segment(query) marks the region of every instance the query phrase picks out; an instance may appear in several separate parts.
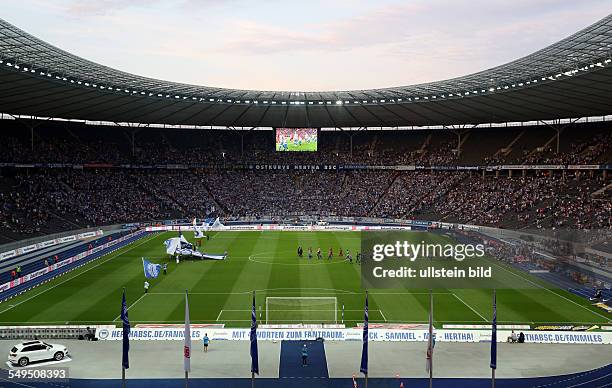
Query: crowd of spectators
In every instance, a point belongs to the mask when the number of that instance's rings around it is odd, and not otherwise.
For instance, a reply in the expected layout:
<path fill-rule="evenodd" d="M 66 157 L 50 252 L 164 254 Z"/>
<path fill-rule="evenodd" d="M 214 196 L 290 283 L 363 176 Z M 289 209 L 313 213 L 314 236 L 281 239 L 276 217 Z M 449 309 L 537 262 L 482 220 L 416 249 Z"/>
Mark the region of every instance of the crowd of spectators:
<path fill-rule="evenodd" d="M 612 210 L 610 197 L 593 198 L 592 194 L 606 184 L 601 178 L 537 175 L 515 177 L 486 175 L 478 173 L 441 171 L 307 171 L 286 170 L 272 171 L 216 171 L 116 169 L 78 170 L 54 169 L 43 171 L 14 174 L 10 179 L 13 184 L 0 193 L 1 227 L 23 235 L 46 232 L 53 227 L 84 227 L 107 224 L 188 217 L 228 216 L 235 217 L 286 216 L 329 216 L 374 217 L 435 220 L 515 228 L 548 228 L 609 229 L 612 224 Z"/>
<path fill-rule="evenodd" d="M 23 236 L 63 229 L 117 223 L 173 218 L 216 216 L 289 216 L 294 215 L 411 218 L 469 223 L 505 227 L 566 228 L 611 228 L 612 203 L 609 190 L 602 190 L 608 183 L 601 174 L 595 176 L 579 172 L 529 173 L 518 176 L 460 170 L 456 171 L 376 169 L 329 170 L 320 166 L 338 164 L 451 166 L 462 164 L 455 137 L 447 134 L 438 138 L 432 133 L 411 136 L 405 133 L 326 133 L 321 135 L 318 152 L 274 152 L 268 146 L 273 140 L 269 133 L 237 133 L 217 130 L 214 136 L 206 136 L 204 132 L 191 133 L 192 139 L 161 130 L 148 137 L 131 137 L 124 133 L 123 145 L 116 139 L 121 130 L 115 129 L 114 136 L 72 136 L 55 137 L 45 134 L 33 136 L 35 148 L 24 138 L 9 135 L 0 145 L 0 162 L 87 163 L 122 165 L 135 164 L 149 168 L 107 167 L 2 169 L 3 180 L 0 186 L 0 236 L 4 229 Z M 591 140 L 569 145 L 569 151 L 561 155 L 553 155 L 547 148 L 527 153 L 520 163 L 543 163 L 547 164 L 590 163 L 609 159 L 612 137 L 609 133 L 600 133 Z M 496 150 L 486 150 L 480 160 L 500 163 L 503 159 Z M 205 170 L 181 165 L 211 164 Z M 251 163 L 270 168 L 250 169 Z M 295 165 L 303 165 L 314 169 L 295 169 Z M 158 168 L 159 163 L 173 168 Z M 466 141 L 480 141 L 473 136 Z"/>
<path fill-rule="evenodd" d="M 564 132 L 563 137 L 563 152 L 555 155 L 550 144 L 550 135 L 539 130 L 540 136 L 531 136 L 528 144 L 521 144 L 521 151 L 506 157 L 499 147 L 501 143 L 490 141 L 498 135 L 493 131 L 464 136 L 462 146 L 471 150 L 469 154 L 460 155 L 458 137 L 447 131 L 418 132 L 406 131 L 387 131 L 383 133 L 360 131 L 346 132 L 320 131 L 318 152 L 275 152 L 273 133 L 269 131 L 216 131 L 144 129 L 138 132 L 116 127 L 100 129 L 86 127 L 78 129 L 41 129 L 32 135 L 16 129 L 6 133 L 0 146 L 0 162 L 35 163 L 102 163 L 118 165 L 127 164 L 141 164 L 150 165 L 163 164 L 212 165 L 257 163 L 262 164 L 352 164 L 445 166 L 466 164 L 463 155 L 470 160 L 467 164 L 583 164 L 605 162 L 611 155 L 612 135 L 606 130 L 595 131 L 593 136 L 583 141 L 575 140 L 580 129 Z M 479 147 L 489 143 L 491 147 Z"/>

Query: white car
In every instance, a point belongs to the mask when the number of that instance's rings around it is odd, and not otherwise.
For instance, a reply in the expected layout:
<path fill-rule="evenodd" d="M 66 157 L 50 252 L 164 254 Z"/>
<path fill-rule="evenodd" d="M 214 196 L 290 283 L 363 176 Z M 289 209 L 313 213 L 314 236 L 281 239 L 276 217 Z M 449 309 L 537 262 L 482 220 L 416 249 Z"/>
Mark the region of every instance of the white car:
<path fill-rule="evenodd" d="M 23 342 L 12 347 L 9 353 L 8 359 L 10 363 L 24 367 L 33 362 L 45 360 L 54 360 L 59 361 L 68 355 L 68 351 L 64 345 L 50 344 L 36 340 L 33 341 Z"/>

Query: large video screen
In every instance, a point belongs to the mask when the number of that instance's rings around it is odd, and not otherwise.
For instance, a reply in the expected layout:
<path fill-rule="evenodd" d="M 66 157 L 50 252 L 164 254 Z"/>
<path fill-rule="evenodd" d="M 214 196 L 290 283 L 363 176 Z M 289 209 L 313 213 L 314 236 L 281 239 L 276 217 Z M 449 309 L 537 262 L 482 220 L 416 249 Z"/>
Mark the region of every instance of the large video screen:
<path fill-rule="evenodd" d="M 317 151 L 317 128 L 276 128 L 276 151 Z"/>

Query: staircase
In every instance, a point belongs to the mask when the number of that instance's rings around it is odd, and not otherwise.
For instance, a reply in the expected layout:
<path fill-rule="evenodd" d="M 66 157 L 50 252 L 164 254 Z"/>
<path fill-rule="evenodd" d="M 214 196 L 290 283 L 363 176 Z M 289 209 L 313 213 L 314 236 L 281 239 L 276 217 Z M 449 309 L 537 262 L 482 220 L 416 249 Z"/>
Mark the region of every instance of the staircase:
<path fill-rule="evenodd" d="M 372 207 L 367 211 L 366 216 L 371 216 L 373 212 L 382 200 L 388 193 L 390 189 L 395 182 L 400 176 L 400 172 L 396 172 L 390 180 L 388 184 L 383 192 L 377 199 L 374 203 Z"/>

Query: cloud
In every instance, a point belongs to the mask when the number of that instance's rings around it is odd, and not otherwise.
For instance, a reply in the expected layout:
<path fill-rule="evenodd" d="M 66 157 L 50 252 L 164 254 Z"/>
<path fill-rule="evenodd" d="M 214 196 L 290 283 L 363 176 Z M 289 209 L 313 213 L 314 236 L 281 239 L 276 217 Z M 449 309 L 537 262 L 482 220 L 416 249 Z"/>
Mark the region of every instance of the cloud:
<path fill-rule="evenodd" d="M 272 0 L 252 3 L 241 0 L 138 0 L 58 1 L 25 0 L 14 7 L 18 26 L 35 33 L 59 47 L 106 65 L 137 74 L 182 82 L 249 89 L 301 90 L 358 89 L 412 84 L 455 77 L 483 70 L 527 55 L 561 39 L 609 14 L 609 5 L 606 1 L 588 0 L 569 2 L 562 0 L 472 0 L 466 1 L 420 0 L 402 1 L 380 0 L 376 2 L 311 0 L 307 3 Z"/>

